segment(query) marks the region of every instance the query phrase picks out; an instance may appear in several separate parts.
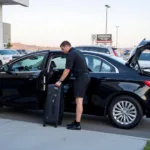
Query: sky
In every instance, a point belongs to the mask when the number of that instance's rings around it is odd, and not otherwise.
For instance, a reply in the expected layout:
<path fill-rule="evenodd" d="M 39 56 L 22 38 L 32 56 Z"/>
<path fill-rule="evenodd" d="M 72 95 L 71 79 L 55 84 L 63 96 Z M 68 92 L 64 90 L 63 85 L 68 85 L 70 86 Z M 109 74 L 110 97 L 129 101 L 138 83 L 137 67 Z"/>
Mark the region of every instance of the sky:
<path fill-rule="evenodd" d="M 107 33 L 112 34 L 113 39 L 113 45 L 117 44 L 116 43 L 116 26 L 119 26 L 118 33 L 118 47 L 132 47 L 140 42 L 144 38 L 150 39 L 150 10 L 149 8 L 150 4 L 150 0 L 102 0 L 39 0 L 29 0 L 29 7 L 15 6 L 3 6 L 3 22 L 11 23 L 12 37 L 12 42 L 20 42 L 25 44 L 29 44 L 45 46 L 59 46 L 62 41 L 66 40 L 70 41 L 73 46 L 82 45 L 92 45 L 91 36 L 93 34 L 105 34 L 106 10 L 105 5 L 108 4 L 111 8 L 108 9 L 108 28 Z"/>

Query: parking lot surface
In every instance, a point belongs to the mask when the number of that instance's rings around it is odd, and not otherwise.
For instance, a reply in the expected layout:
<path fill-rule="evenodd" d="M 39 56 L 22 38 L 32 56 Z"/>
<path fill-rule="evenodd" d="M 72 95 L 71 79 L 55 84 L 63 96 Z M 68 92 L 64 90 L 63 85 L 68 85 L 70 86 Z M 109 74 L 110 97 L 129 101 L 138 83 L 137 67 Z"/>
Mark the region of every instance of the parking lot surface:
<path fill-rule="evenodd" d="M 143 118 L 140 124 L 135 128 L 128 130 L 119 129 L 112 126 L 108 120 L 103 117 L 99 117 L 84 115 L 82 119 L 82 128 L 85 130 L 91 131 L 95 131 L 109 133 L 114 133 L 122 135 L 133 136 L 137 137 L 148 138 L 150 139 L 150 119 Z M 42 126 L 42 121 L 43 113 L 38 111 L 22 111 L 8 108 L 4 108 L 0 110 L 0 119 L 10 119 L 16 121 L 20 121 L 34 123 L 38 124 Z M 63 125 L 61 126 L 65 127 L 67 123 L 70 123 L 74 118 L 75 117 L 74 114 L 70 114 L 66 113 L 64 114 Z"/>

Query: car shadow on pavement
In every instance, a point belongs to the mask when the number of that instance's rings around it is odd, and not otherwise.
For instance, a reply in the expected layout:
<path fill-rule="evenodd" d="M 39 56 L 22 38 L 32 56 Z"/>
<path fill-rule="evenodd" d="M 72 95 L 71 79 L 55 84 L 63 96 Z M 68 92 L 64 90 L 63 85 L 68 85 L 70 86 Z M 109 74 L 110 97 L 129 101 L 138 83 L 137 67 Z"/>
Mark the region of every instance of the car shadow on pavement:
<path fill-rule="evenodd" d="M 90 131 L 96 131 L 101 132 L 118 134 L 134 136 L 139 137 L 150 138 L 150 133 L 149 135 L 150 127 L 150 119 L 143 118 L 140 124 L 136 127 L 130 130 L 120 129 L 113 126 L 112 125 L 105 117 L 101 117 L 86 115 L 84 115 L 83 114 L 81 126 L 82 124 L 82 129 Z M 41 127 L 43 124 L 43 112 L 41 111 L 36 111 L 22 110 L 11 108 L 2 108 L 4 109 L 0 109 L 0 119 L 8 119 L 17 121 L 21 121 L 39 124 Z M 64 113 L 63 121 L 61 126 L 66 128 L 66 124 L 70 123 L 71 122 L 75 119 L 75 114 L 69 113 Z"/>
<path fill-rule="evenodd" d="M 21 121 L 34 123 L 43 124 L 43 111 L 35 111 L 25 110 L 10 108 L 3 108 L 1 109 L 0 110 L 0 118 L 3 119 L 8 119 L 17 121 Z M 93 116 L 87 115 L 83 115 L 82 120 L 82 127 L 85 128 L 89 128 L 90 130 L 90 126 L 92 126 L 94 124 L 98 125 L 99 124 L 110 127 L 111 126 L 109 122 L 105 117 Z M 75 119 L 75 114 L 71 113 L 66 113 L 65 111 L 62 124 L 65 128 L 66 124 L 67 124 L 71 122 Z"/>

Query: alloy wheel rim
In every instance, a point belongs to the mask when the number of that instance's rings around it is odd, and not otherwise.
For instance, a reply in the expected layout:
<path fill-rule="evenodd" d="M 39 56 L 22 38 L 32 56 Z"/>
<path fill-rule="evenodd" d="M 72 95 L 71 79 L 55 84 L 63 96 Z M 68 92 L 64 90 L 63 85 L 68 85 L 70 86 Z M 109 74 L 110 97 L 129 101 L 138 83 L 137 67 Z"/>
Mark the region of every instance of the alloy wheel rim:
<path fill-rule="evenodd" d="M 134 122 L 137 116 L 137 110 L 136 108 L 131 102 L 127 101 L 121 101 L 117 103 L 116 103 L 113 108 L 113 116 L 116 121 L 120 124 L 124 125 L 128 125 Z"/>

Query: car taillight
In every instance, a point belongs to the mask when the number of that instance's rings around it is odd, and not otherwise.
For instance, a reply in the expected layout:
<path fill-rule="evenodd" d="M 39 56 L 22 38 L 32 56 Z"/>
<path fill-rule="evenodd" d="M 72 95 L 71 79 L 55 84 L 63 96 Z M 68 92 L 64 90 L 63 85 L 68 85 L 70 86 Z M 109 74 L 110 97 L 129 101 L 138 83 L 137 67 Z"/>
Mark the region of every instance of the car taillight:
<path fill-rule="evenodd" d="M 113 51 L 115 56 L 119 56 L 118 55 L 115 50 Z"/>
<path fill-rule="evenodd" d="M 146 86 L 150 87 L 150 81 L 144 81 L 145 85 L 148 85 Z"/>

